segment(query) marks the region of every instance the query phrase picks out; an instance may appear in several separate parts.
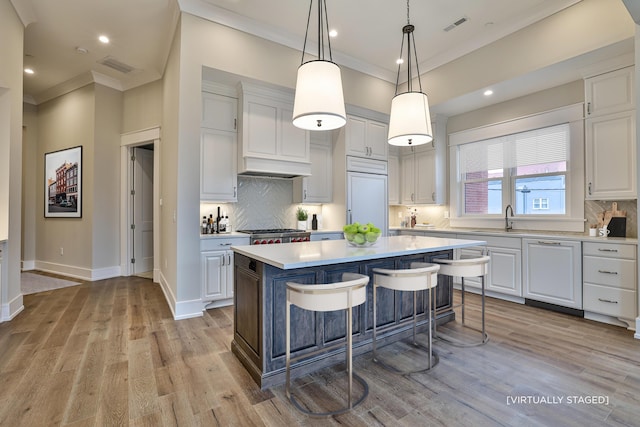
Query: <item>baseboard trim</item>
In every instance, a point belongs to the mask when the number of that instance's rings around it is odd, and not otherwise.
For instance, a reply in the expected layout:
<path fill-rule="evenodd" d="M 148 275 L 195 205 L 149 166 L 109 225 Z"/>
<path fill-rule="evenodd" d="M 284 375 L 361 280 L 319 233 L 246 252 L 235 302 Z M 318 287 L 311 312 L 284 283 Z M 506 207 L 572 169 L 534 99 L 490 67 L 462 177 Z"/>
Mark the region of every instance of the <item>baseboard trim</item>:
<path fill-rule="evenodd" d="M 34 270 L 35 268 L 35 260 L 23 260 L 22 263 L 22 271 L 27 271 Z"/>
<path fill-rule="evenodd" d="M 159 278 L 159 282 L 173 316 L 174 320 L 179 320 L 203 316 L 203 303 L 201 299 L 178 302 L 175 297 L 165 277 L 160 270 L 158 272 Z"/>
<path fill-rule="evenodd" d="M 623 327 L 630 330 L 634 330 L 635 324 L 633 320 L 629 319 L 629 320 L 621 318 L 612 317 L 607 315 L 585 311 L 584 314 L 584 318 L 590 320 L 596 321 L 602 323 L 611 324 L 611 325 Z"/>
<path fill-rule="evenodd" d="M 121 270 L 119 265 L 117 266 L 107 267 L 96 269 L 92 269 L 43 261 L 36 261 L 34 263 L 34 269 L 46 272 L 79 279 L 86 281 L 94 281 L 118 277 L 121 275 Z"/>
<path fill-rule="evenodd" d="M 0 321 L 4 322 L 9 321 L 16 317 L 20 312 L 24 310 L 23 300 L 23 296 L 24 295 L 20 294 L 12 300 L 6 304 L 2 304 L 0 316 Z"/>

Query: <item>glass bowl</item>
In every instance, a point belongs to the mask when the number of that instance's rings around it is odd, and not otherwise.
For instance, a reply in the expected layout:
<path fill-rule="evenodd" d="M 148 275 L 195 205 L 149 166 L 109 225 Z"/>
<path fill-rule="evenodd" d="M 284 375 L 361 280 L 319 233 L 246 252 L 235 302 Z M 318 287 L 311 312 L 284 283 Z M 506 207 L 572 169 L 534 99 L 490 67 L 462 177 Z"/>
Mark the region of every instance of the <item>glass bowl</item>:
<path fill-rule="evenodd" d="M 366 247 L 374 245 L 378 239 L 382 233 L 377 233 L 369 232 L 365 234 L 359 233 L 349 233 L 343 232 L 345 240 L 350 246 L 359 247 Z"/>

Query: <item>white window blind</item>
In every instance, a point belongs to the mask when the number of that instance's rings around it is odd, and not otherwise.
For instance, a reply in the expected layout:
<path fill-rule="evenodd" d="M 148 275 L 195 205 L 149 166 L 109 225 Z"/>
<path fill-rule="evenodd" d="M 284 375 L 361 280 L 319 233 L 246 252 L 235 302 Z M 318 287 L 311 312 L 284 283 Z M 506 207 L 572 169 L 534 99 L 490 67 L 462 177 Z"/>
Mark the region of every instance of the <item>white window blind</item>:
<path fill-rule="evenodd" d="M 459 146 L 460 162 L 460 172 L 462 177 L 469 173 L 525 166 L 567 161 L 569 146 L 569 124 L 563 124 L 485 140 L 463 144 Z"/>

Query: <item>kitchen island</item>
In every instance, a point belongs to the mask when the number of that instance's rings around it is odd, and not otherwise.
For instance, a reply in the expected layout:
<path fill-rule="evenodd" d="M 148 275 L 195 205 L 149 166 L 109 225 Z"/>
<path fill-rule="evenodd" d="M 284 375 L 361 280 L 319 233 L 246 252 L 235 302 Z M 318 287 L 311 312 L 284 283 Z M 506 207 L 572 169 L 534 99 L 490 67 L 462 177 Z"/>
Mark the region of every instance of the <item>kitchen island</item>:
<path fill-rule="evenodd" d="M 328 283 L 341 281 L 342 274 L 346 272 L 365 274 L 372 278 L 372 268 L 398 269 L 409 268 L 411 261 L 429 262 L 436 258 L 452 259 L 454 249 L 486 245 L 483 241 L 415 236 L 380 237 L 372 247 L 350 247 L 345 240 L 337 240 L 267 245 L 231 246 L 234 253 L 234 337 L 231 349 L 262 389 L 284 383 L 285 375 L 285 336 L 286 282 L 291 281 L 306 284 Z M 345 312 L 310 312 L 294 307 L 292 311 L 292 357 L 319 350 L 345 338 Z M 408 337 L 411 333 L 411 321 L 413 313 L 413 295 L 385 289 L 378 289 L 378 327 L 390 327 L 388 331 L 378 337 L 382 344 Z M 371 350 L 373 309 L 372 304 L 372 286 L 368 286 L 366 303 L 353 309 L 353 351 L 355 356 Z M 326 351 L 307 360 L 302 360 L 292 366 L 292 377 L 300 376 L 344 360 L 344 348 Z M 436 305 L 441 311 L 438 317 L 439 324 L 453 319 L 452 302 L 452 286 L 450 277 L 439 276 L 436 291 Z M 426 325 L 428 321 L 426 313 L 426 292 L 418 293 L 418 325 Z"/>

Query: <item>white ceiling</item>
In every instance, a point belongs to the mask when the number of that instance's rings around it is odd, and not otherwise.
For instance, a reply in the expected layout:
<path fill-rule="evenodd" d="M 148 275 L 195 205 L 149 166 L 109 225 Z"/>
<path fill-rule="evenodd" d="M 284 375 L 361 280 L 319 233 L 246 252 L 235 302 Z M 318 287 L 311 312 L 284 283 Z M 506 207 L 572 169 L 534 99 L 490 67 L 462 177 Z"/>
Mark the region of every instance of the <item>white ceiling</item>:
<path fill-rule="evenodd" d="M 24 78 L 24 93 L 37 101 L 44 100 L 53 88 L 63 86 L 70 81 L 88 79 L 107 81 L 113 86 L 125 90 L 157 79 L 162 76 L 174 30 L 180 11 L 191 13 L 274 41 L 301 50 L 304 38 L 309 2 L 299 0 L 43 0 L 11 0 L 24 21 L 34 21 L 25 28 L 24 66 L 35 68 L 36 74 Z M 415 26 L 416 44 L 421 73 L 431 70 L 574 4 L 582 0 L 412 0 L 409 19 Z M 395 83 L 403 26 L 407 23 L 406 0 L 327 0 L 330 27 L 338 30 L 338 37 L 332 39 L 333 59 L 337 63 Z M 126 74 L 98 63 L 108 56 L 135 69 Z M 441 111 L 450 114 L 460 111 L 453 99 L 449 106 L 441 106 Z M 443 29 L 464 16 L 465 23 L 446 33 Z M 102 45 L 97 40 L 98 34 L 107 34 L 111 39 L 110 45 Z M 85 54 L 77 53 L 78 46 L 89 51 Z M 469 103 L 457 101 L 469 108 Z"/>

